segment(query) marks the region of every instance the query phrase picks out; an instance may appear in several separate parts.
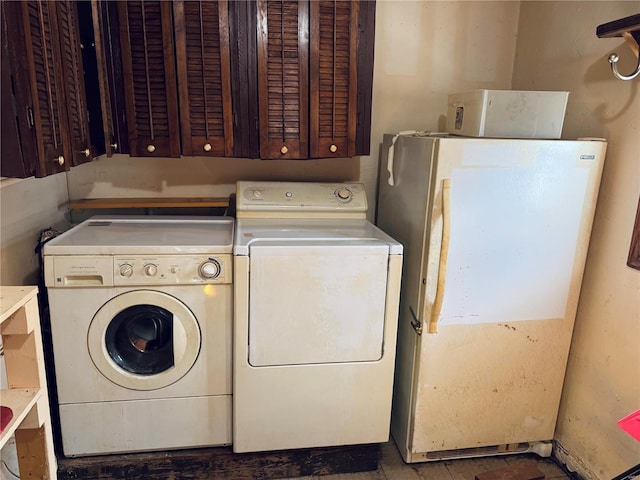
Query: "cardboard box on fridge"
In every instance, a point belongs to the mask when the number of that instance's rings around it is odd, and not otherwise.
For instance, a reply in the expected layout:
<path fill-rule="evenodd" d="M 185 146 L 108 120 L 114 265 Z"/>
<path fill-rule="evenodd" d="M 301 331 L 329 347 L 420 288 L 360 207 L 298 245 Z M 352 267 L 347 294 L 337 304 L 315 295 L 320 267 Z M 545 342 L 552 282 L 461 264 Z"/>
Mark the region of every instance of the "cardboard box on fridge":
<path fill-rule="evenodd" d="M 479 137 L 514 138 L 531 138 L 554 139 L 560 138 L 565 115 L 569 92 L 496 90 L 474 90 L 466 92 L 456 93 L 448 95 L 447 132 L 456 135 Z"/>

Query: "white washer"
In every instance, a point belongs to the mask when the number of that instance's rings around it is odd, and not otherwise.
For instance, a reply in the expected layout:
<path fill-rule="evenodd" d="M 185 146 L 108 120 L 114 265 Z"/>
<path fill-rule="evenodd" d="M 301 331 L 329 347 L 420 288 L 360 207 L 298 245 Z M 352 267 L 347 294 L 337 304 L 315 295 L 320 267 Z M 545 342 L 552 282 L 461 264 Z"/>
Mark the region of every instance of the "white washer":
<path fill-rule="evenodd" d="M 71 456 L 231 444 L 232 438 L 232 264 L 233 219 L 221 217 L 125 216 L 101 216 L 89 219 L 47 243 L 44 248 L 45 278 L 49 298 L 54 358 L 64 455 Z"/>
<path fill-rule="evenodd" d="M 367 203 L 363 186 L 359 184 L 334 184 L 267 182 L 237 182 L 237 219 L 234 249 L 235 284 L 234 333 L 234 452 L 242 452 L 383 442 L 388 440 L 389 432 L 402 256 L 402 246 L 366 220 Z"/>

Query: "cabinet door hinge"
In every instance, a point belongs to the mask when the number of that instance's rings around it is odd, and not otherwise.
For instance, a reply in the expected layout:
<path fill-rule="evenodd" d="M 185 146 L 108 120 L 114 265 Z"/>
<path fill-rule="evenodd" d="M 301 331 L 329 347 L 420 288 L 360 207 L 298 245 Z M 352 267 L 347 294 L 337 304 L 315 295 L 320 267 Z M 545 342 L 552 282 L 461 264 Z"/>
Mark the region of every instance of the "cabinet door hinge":
<path fill-rule="evenodd" d="M 35 125 L 34 114 L 33 109 L 29 106 L 27 106 L 26 109 L 27 118 L 27 122 L 30 128 L 33 128 Z"/>
<path fill-rule="evenodd" d="M 417 317 L 411 306 L 409 306 L 409 308 L 412 318 L 411 325 L 418 335 L 422 334 L 423 327 L 422 323 Z"/>

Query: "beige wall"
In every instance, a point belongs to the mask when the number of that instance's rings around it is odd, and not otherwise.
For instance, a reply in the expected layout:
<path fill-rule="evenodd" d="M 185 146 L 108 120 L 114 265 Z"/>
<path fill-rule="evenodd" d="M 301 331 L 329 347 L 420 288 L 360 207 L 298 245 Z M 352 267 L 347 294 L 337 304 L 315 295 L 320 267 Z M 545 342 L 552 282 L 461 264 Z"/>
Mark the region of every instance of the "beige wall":
<path fill-rule="evenodd" d="M 378 169 L 378 150 L 383 134 L 406 130 L 444 131 L 447 106 L 447 95 L 452 92 L 478 88 L 501 89 L 510 87 L 518 21 L 519 2 L 403 1 L 377 1 L 376 14 L 376 32 L 372 116 L 372 139 L 371 156 L 361 158 L 360 180 L 364 182 L 368 192 L 376 192 Z"/>
<path fill-rule="evenodd" d="M 102 156 L 97 160 L 72 169 L 68 174 L 70 199 L 90 198 L 133 197 L 177 197 L 226 196 L 235 191 L 235 181 L 240 180 L 258 180 L 345 181 L 358 179 L 359 158 L 294 161 L 207 158 L 203 157 L 163 158 L 132 158 L 127 155 L 115 155 L 110 158 Z"/>
<path fill-rule="evenodd" d="M 592 1 L 559 2 L 522 2 L 513 83 L 513 89 L 566 90 L 570 92 L 563 134 L 565 138 L 592 136 L 608 138 L 609 144 L 589 251 L 556 436 L 560 447 L 556 453 L 586 479 L 609 479 L 638 463 L 640 456 L 640 444 L 618 428 L 616 422 L 625 415 L 640 408 L 640 272 L 625 266 L 640 189 L 640 78 L 625 82 L 613 78 L 607 59 L 610 52 L 618 52 L 622 58 L 620 69 L 623 73 L 631 72 L 636 64 L 631 51 L 621 38 L 598 39 L 595 34 L 596 25 L 638 13 L 638 2 Z"/>
<path fill-rule="evenodd" d="M 0 181 L 0 220 L 0 285 L 16 285 L 37 284 L 38 276 L 38 257 L 34 250 L 37 245 L 40 230 L 47 227 L 66 228 L 65 214 L 67 210 L 67 183 L 65 173 L 42 178 L 32 178 L 21 180 L 7 179 Z"/>

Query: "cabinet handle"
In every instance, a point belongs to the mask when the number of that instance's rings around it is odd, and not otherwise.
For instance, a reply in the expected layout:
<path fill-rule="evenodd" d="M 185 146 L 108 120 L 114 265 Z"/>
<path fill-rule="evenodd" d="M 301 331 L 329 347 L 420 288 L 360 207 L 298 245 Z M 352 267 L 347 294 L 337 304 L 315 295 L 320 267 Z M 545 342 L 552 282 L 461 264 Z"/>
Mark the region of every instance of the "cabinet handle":
<path fill-rule="evenodd" d="M 331 151 L 329 152 L 335 153 L 338 149 L 338 147 L 334 144 L 332 144 L 329 149 Z"/>
<path fill-rule="evenodd" d="M 283 155 L 288 153 L 288 148 L 285 146 L 283 146 L 280 151 L 281 151 L 281 155 L 282 153 Z"/>
<path fill-rule="evenodd" d="M 209 152 L 212 150 L 212 145 L 210 143 L 206 143 L 203 147 L 204 151 Z"/>
<path fill-rule="evenodd" d="M 56 158 L 53 159 L 53 163 L 54 162 L 61 166 L 64 165 L 65 161 L 64 156 L 61 155 Z"/>
<path fill-rule="evenodd" d="M 118 145 L 117 143 L 114 143 L 110 144 L 110 145 L 113 150 L 117 150 L 118 149 Z"/>
<path fill-rule="evenodd" d="M 83 150 L 78 153 L 84 154 L 85 157 L 89 158 L 91 153 L 90 149 L 88 148 L 87 148 Z"/>
<path fill-rule="evenodd" d="M 149 153 L 153 153 L 155 151 L 156 147 L 152 144 L 151 144 L 147 146 L 147 150 Z"/>

